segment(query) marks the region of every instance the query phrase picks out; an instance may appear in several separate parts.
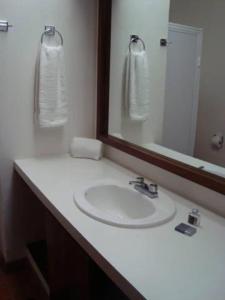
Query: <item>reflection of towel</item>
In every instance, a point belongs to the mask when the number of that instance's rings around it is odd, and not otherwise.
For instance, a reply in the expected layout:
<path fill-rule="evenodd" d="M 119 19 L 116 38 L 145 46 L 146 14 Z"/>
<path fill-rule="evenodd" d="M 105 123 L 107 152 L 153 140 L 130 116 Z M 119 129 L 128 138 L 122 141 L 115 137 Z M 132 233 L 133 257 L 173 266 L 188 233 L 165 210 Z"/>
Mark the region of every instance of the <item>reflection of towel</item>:
<path fill-rule="evenodd" d="M 36 71 L 35 94 L 35 109 L 36 117 L 40 127 L 45 128 L 49 128 L 63 126 L 67 122 L 68 116 L 67 106 L 67 102 L 65 98 L 65 92 L 64 53 L 62 46 L 49 46 L 42 44 L 37 62 Z"/>
<path fill-rule="evenodd" d="M 70 148 L 70 153 L 72 157 L 79 158 L 88 158 L 92 159 L 97 160 L 101 159 L 102 155 L 102 142 L 99 141 L 94 139 L 84 138 L 74 137 L 76 138 L 73 138 Z"/>
<path fill-rule="evenodd" d="M 135 51 L 131 49 L 127 56 L 126 67 L 126 72 L 125 101 L 125 105 L 126 113 L 131 120 L 136 121 L 144 121 L 148 119 L 149 113 L 149 106 L 150 102 L 149 95 L 149 77 L 148 62 L 146 52 L 142 50 L 142 51 L 135 50 Z"/>

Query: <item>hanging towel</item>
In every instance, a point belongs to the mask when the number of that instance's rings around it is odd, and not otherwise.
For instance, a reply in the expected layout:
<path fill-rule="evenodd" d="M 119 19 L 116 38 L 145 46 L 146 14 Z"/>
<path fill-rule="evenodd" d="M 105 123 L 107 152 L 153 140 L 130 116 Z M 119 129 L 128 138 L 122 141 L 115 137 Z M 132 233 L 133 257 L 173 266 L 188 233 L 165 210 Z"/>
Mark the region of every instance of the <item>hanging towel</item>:
<path fill-rule="evenodd" d="M 70 153 L 72 157 L 77 158 L 87 158 L 96 160 L 100 160 L 102 156 L 102 152 L 103 148 L 102 142 L 99 141 L 95 139 L 85 138 L 74 137 L 71 144 L 70 149 Z"/>
<path fill-rule="evenodd" d="M 40 52 L 38 56 L 36 67 L 35 97 L 35 116 L 38 123 L 41 128 L 50 128 L 59 127 L 65 125 L 68 119 L 68 110 L 67 103 L 65 95 L 65 74 L 64 55 L 63 46 L 47 46 L 44 42 L 41 46 Z"/>
<path fill-rule="evenodd" d="M 148 61 L 146 51 L 142 50 L 140 51 L 131 49 L 128 54 L 126 60 L 125 97 L 125 112 L 128 118 L 133 121 L 137 121 L 142 122 L 148 119 L 149 115 L 150 96 L 149 81 L 149 76 Z"/>

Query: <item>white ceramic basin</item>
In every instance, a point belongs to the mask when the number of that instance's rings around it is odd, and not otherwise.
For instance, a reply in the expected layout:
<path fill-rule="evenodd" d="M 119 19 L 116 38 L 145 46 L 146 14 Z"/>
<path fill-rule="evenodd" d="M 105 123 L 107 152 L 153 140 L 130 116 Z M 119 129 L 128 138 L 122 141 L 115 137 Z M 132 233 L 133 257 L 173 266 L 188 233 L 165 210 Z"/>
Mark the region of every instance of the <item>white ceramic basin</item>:
<path fill-rule="evenodd" d="M 102 222 L 117 226 L 134 228 L 156 226 L 164 223 L 170 220 L 174 215 L 176 211 L 174 203 L 165 193 L 159 191 L 159 198 L 151 199 L 130 187 L 123 186 L 112 183 L 103 183 L 88 187 L 81 191 L 74 194 L 74 201 L 79 209 L 91 217 Z"/>

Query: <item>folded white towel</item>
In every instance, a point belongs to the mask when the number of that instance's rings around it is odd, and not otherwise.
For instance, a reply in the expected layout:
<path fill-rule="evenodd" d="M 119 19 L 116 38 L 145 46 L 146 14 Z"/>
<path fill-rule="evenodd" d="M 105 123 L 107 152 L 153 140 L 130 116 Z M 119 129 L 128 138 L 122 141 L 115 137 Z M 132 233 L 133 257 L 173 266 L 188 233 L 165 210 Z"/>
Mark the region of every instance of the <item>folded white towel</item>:
<path fill-rule="evenodd" d="M 128 54 L 126 60 L 126 67 L 125 90 L 125 106 L 126 114 L 131 120 L 136 121 L 143 121 L 147 120 L 149 116 L 150 94 L 149 84 L 150 84 L 149 80 L 149 76 L 148 61 L 146 51 L 142 50 L 141 51 L 137 50 L 131 49 Z"/>
<path fill-rule="evenodd" d="M 80 138 L 77 137 L 73 138 L 70 148 L 70 153 L 72 157 L 79 158 L 88 158 L 92 159 L 97 160 L 101 159 L 102 155 L 102 142 L 99 141 L 94 139 L 84 138 Z"/>
<path fill-rule="evenodd" d="M 62 46 L 48 46 L 45 44 L 41 45 L 40 53 L 38 56 L 36 67 L 35 97 L 35 115 L 40 127 L 45 128 L 58 127 L 63 126 L 67 122 L 68 118 L 68 110 L 67 103 L 65 95 L 65 75 L 64 52 Z"/>

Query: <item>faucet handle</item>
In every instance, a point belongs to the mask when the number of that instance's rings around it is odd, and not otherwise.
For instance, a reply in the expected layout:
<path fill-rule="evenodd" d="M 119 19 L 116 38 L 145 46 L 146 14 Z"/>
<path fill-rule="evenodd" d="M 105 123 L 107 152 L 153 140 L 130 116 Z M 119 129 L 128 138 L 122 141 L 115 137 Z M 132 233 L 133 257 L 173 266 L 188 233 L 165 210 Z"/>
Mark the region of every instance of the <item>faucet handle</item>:
<path fill-rule="evenodd" d="M 153 184 L 153 183 L 149 185 L 149 191 L 154 194 L 157 194 L 158 192 L 158 185 L 157 184 Z"/>
<path fill-rule="evenodd" d="M 129 184 L 144 184 L 144 178 L 142 177 L 137 177 L 135 181 L 130 181 Z"/>
<path fill-rule="evenodd" d="M 144 178 L 142 177 L 138 177 L 136 178 L 139 183 L 144 183 Z"/>

